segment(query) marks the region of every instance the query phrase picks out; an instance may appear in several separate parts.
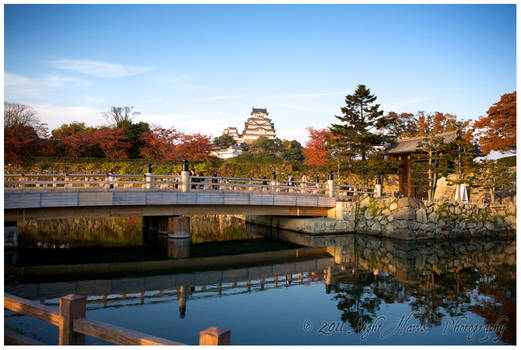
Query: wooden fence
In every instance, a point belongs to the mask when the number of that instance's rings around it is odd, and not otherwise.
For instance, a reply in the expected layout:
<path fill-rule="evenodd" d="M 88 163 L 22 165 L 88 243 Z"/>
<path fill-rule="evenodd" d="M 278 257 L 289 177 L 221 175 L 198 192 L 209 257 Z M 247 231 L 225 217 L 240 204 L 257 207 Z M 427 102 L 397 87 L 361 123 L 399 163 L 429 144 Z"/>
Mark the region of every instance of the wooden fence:
<path fill-rule="evenodd" d="M 4 298 L 4 308 L 26 316 L 33 317 L 59 327 L 59 345 L 85 345 L 85 335 L 118 345 L 186 345 L 181 343 L 116 326 L 111 324 L 86 318 L 86 297 L 74 294 L 61 297 L 58 310 L 42 304 L 5 293 Z M 217 327 L 211 327 L 200 332 L 199 345 L 231 345 L 231 331 Z M 4 334 L 4 344 L 43 345 L 37 341 L 18 333 L 13 329 L 6 327 Z"/>

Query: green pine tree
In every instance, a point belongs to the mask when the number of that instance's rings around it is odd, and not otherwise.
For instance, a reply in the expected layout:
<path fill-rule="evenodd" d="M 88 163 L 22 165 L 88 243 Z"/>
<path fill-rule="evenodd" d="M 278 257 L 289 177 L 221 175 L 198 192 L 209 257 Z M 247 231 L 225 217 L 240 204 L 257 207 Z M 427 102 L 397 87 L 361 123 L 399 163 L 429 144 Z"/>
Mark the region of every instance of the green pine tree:
<path fill-rule="evenodd" d="M 338 124 L 331 124 L 329 129 L 335 137 L 332 142 L 332 147 L 335 152 L 335 156 L 339 158 L 344 164 L 348 171 L 360 174 L 366 174 L 369 156 L 375 152 L 379 146 L 392 140 L 391 136 L 386 133 L 387 129 L 394 120 L 392 117 L 384 116 L 379 104 L 375 104 L 377 97 L 371 94 L 369 89 L 364 85 L 358 85 L 354 94 L 345 96 L 346 106 L 341 107 L 342 116 L 334 116 L 342 123 Z M 353 166 L 356 158 L 361 158 L 362 162 L 357 162 L 357 167 Z"/>

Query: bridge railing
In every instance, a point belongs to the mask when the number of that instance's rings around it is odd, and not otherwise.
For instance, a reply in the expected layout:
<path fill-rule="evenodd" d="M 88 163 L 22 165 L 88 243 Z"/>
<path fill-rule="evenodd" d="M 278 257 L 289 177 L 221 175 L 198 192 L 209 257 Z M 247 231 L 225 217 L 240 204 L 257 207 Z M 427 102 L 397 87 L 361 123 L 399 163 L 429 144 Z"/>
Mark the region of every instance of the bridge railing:
<path fill-rule="evenodd" d="M 83 190 L 94 191 L 117 191 L 148 190 L 183 191 L 182 175 L 120 174 L 4 174 L 4 190 L 9 191 L 33 191 L 37 190 L 54 191 L 79 191 Z M 189 176 L 186 185 L 188 191 L 205 191 L 218 190 L 223 191 L 246 192 L 286 193 L 299 194 L 326 195 L 333 197 L 348 199 L 364 195 L 374 196 L 374 188 L 367 186 L 359 186 L 343 184 L 334 184 L 331 180 L 327 182 L 317 182 L 259 178 L 248 178 L 201 176 Z"/>
<path fill-rule="evenodd" d="M 192 191 L 220 190 L 227 191 L 252 192 L 277 192 L 303 194 L 328 195 L 328 183 L 320 182 L 310 182 L 257 178 L 243 178 L 221 177 L 197 176 L 192 176 L 190 180 L 190 186 Z"/>
<path fill-rule="evenodd" d="M 368 186 L 356 186 L 344 184 L 335 184 L 335 193 L 337 198 L 342 199 L 354 199 L 358 197 L 365 196 L 371 196 L 371 197 L 375 195 L 375 191 L 374 187 Z"/>

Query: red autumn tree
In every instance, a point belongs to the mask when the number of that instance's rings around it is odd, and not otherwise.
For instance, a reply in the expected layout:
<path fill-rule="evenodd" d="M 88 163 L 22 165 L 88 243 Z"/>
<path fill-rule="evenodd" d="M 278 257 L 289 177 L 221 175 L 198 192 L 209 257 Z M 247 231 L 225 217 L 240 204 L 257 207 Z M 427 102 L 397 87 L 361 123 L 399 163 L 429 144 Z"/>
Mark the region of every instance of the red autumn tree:
<path fill-rule="evenodd" d="M 178 144 L 177 148 L 179 153 L 178 153 L 181 157 L 195 162 L 202 161 L 207 161 L 213 157 L 209 156 L 212 149 L 211 140 L 209 136 L 200 134 L 201 133 L 191 134 L 183 135 L 182 142 Z"/>
<path fill-rule="evenodd" d="M 43 154 L 46 147 L 48 131 L 46 124 L 41 123 L 37 114 L 31 107 L 23 104 L 4 102 L 4 156 L 6 161 L 19 161 L 25 157 L 35 156 Z"/>
<path fill-rule="evenodd" d="M 125 128 L 103 128 L 92 131 L 92 143 L 98 146 L 104 154 L 106 158 L 114 159 L 119 158 L 126 158 L 128 149 L 131 147 L 131 143 L 130 143 L 125 135 Z"/>
<path fill-rule="evenodd" d="M 487 154 L 493 151 L 507 152 L 516 150 L 516 92 L 502 95 L 500 100 L 491 106 L 487 112 L 487 116 L 482 117 L 473 124 L 474 128 L 478 129 L 480 140 L 480 146 L 483 153 Z"/>
<path fill-rule="evenodd" d="M 311 127 L 305 128 L 309 133 L 309 140 L 303 149 L 304 156 L 305 158 L 303 164 L 311 166 L 317 168 L 326 166 L 331 156 L 332 151 L 328 147 L 329 140 L 333 137 L 332 133 L 326 129 L 315 129 Z"/>
<path fill-rule="evenodd" d="M 154 159 L 177 160 L 181 159 L 177 145 L 182 141 L 183 134 L 174 128 L 167 129 L 161 128 L 155 128 L 145 134 L 143 140 L 145 144 L 140 150 L 140 155 L 146 159 Z"/>
<path fill-rule="evenodd" d="M 69 124 L 64 124 L 59 128 L 53 130 L 51 140 L 54 144 L 58 154 L 75 157 L 101 156 L 94 148 L 93 131 L 86 127 L 84 123 L 73 122 Z"/>
<path fill-rule="evenodd" d="M 38 155 L 43 142 L 38 136 L 36 131 L 32 126 L 15 124 L 9 127 L 4 129 L 4 156 L 6 161 L 12 162 L 16 162 L 21 160 L 25 157 Z"/>
<path fill-rule="evenodd" d="M 437 134 L 458 129 L 459 123 L 455 115 L 447 113 L 436 112 L 427 114 L 423 111 L 419 111 L 416 116 L 417 130 L 416 136 Z"/>

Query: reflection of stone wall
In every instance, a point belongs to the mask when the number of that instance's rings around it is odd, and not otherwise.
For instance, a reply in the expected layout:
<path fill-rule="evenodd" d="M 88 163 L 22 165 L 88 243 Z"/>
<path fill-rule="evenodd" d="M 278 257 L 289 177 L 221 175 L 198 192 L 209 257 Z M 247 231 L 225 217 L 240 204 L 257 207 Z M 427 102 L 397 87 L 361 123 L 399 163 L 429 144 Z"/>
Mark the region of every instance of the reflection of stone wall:
<path fill-rule="evenodd" d="M 516 265 L 516 240 L 494 240 L 472 239 L 460 241 L 456 240 L 449 240 L 405 241 L 359 234 L 317 236 L 302 234 L 286 230 L 270 231 L 265 233 L 265 235 L 293 243 L 311 247 L 327 246 L 327 252 L 333 256 L 336 264 L 345 265 L 360 271 L 377 271 L 392 274 L 396 280 L 409 283 L 417 281 L 420 277 L 434 273 L 440 275 L 444 273 L 456 273 L 464 269 L 475 267 L 492 275 L 495 268 L 501 265 Z"/>
<path fill-rule="evenodd" d="M 358 235 L 354 241 L 356 248 L 344 251 L 344 255 L 341 260 L 348 262 L 355 262 L 358 268 L 364 270 L 377 270 L 392 274 L 397 280 L 413 282 L 421 276 L 429 275 L 433 273 L 440 275 L 447 272 L 458 272 L 466 268 L 475 267 L 482 271 L 491 273 L 495 266 L 504 264 L 509 265 L 515 265 L 516 253 L 516 244 L 514 240 L 476 241 L 471 240 L 463 242 L 453 241 L 417 242 L 405 243 L 398 241 Z"/>
<path fill-rule="evenodd" d="M 350 222 L 355 226 L 354 231 L 359 232 L 403 239 L 420 239 L 468 236 L 497 236 L 514 235 L 516 227 L 516 209 L 513 203 L 500 206 L 488 206 L 450 202 L 427 202 L 411 198 L 389 199 L 372 199 L 366 198 L 359 203 L 349 202 L 337 202 L 336 213 L 336 219 Z"/>

